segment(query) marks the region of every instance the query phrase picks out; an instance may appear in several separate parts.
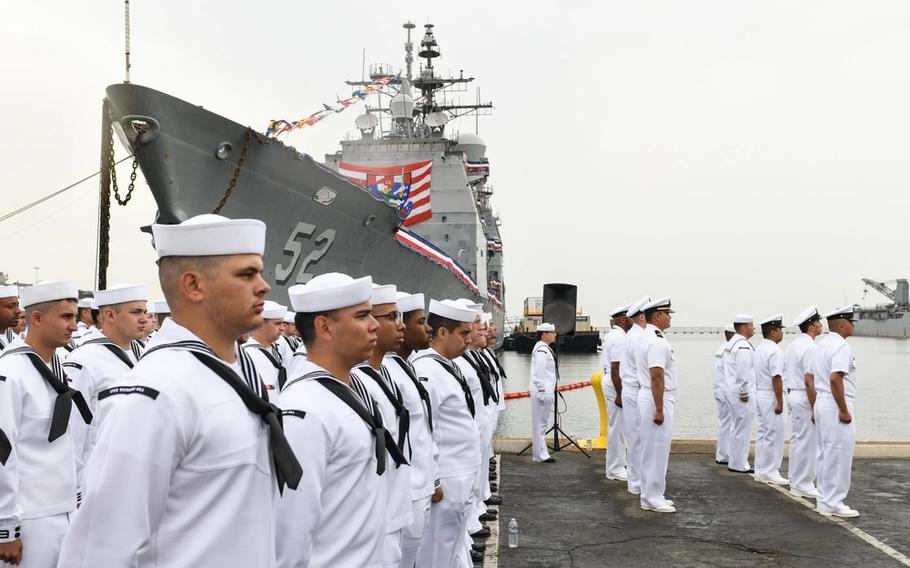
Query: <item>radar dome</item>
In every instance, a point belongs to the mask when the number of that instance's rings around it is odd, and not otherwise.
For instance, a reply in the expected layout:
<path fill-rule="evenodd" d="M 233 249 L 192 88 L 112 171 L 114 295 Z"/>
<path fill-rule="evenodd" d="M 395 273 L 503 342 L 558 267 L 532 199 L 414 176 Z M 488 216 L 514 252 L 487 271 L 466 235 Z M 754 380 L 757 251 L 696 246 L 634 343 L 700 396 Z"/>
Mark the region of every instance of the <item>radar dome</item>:
<path fill-rule="evenodd" d="M 409 95 L 402 93 L 395 96 L 391 99 L 390 106 L 392 117 L 397 119 L 402 118 L 412 118 L 415 105 L 413 98 Z"/>
<path fill-rule="evenodd" d="M 458 137 L 458 142 L 455 149 L 465 152 L 468 160 L 473 161 L 478 161 L 486 155 L 486 145 L 482 138 L 474 134 L 468 133 L 460 133 Z"/>

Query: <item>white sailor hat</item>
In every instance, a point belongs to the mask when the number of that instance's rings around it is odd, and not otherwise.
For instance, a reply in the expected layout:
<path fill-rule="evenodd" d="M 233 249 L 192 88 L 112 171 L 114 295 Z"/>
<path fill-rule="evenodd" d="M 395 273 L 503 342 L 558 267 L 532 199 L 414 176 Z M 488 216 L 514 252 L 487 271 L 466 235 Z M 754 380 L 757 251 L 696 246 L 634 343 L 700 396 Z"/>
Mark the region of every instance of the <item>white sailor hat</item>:
<path fill-rule="evenodd" d="M 468 308 L 474 310 L 479 316 L 482 312 L 483 308 L 482 304 L 477 303 L 472 300 L 465 298 L 459 298 L 461 299 L 454 300 Z"/>
<path fill-rule="evenodd" d="M 19 295 L 18 287 L 15 285 L 4 285 L 0 287 L 0 298 L 18 297 Z"/>
<path fill-rule="evenodd" d="M 757 323 L 762 327 L 784 327 L 782 322 L 783 318 L 782 314 L 777 313 L 773 316 L 763 319 Z"/>
<path fill-rule="evenodd" d="M 634 317 L 641 313 L 643 306 L 650 302 L 650 297 L 646 296 L 630 305 L 630 306 L 626 313 L 627 317 Z"/>
<path fill-rule="evenodd" d="M 795 326 L 799 326 L 809 321 L 820 320 L 821 317 L 816 306 L 812 305 L 802 311 L 792 323 L 791 325 Z"/>
<path fill-rule="evenodd" d="M 94 293 L 94 300 L 98 306 L 109 306 L 128 302 L 148 300 L 148 287 L 140 285 L 118 284 L 104 290 L 96 290 Z"/>
<path fill-rule="evenodd" d="M 171 256 L 209 256 L 247 254 L 263 255 L 265 247 L 266 226 L 262 221 L 254 219 L 230 219 L 219 215 L 205 214 L 195 216 L 178 224 L 152 224 L 154 244 L 159 258 Z"/>
<path fill-rule="evenodd" d="M 741 324 L 749 324 L 754 322 L 754 316 L 750 314 L 739 314 L 734 317 L 733 322 L 734 325 Z"/>
<path fill-rule="evenodd" d="M 735 333 L 735 328 L 733 324 L 729 323 L 725 325 L 724 330 L 726 332 L 731 333 Z"/>
<path fill-rule="evenodd" d="M 669 297 L 665 297 L 663 298 L 649 302 L 640 309 L 645 312 L 656 311 L 663 311 L 669 313 L 675 313 L 671 308 L 671 302 Z"/>
<path fill-rule="evenodd" d="M 344 308 L 370 301 L 372 294 L 372 278 L 368 276 L 356 279 L 341 273 L 334 272 L 316 276 L 306 284 L 293 286 L 288 289 L 292 309 L 297 312 L 314 313 Z"/>
<path fill-rule="evenodd" d="M 458 301 L 452 300 L 445 300 L 439 301 L 431 299 L 429 305 L 429 312 L 451 320 L 467 323 L 473 323 L 477 315 L 476 311 L 467 307 Z"/>
<path fill-rule="evenodd" d="M 851 304 L 825 314 L 825 318 L 828 320 L 845 319 L 856 322 L 855 313 L 855 306 Z"/>
<path fill-rule="evenodd" d="M 421 293 L 413 294 L 409 294 L 405 292 L 398 291 L 396 300 L 398 305 L 399 311 L 403 313 L 407 313 L 412 311 L 425 309 L 425 304 L 424 295 Z"/>
<path fill-rule="evenodd" d="M 394 285 L 382 285 L 372 284 L 372 290 L 371 303 L 374 305 L 397 303 L 397 287 Z"/>
<path fill-rule="evenodd" d="M 626 304 L 624 305 L 615 307 L 608 313 L 612 317 L 616 317 L 621 315 L 625 315 L 627 311 L 631 308 L 632 304 Z"/>
<path fill-rule="evenodd" d="M 283 320 L 287 311 L 287 307 L 271 300 L 265 300 L 262 315 L 263 319 L 281 319 Z"/>
<path fill-rule="evenodd" d="M 161 313 L 168 314 L 172 312 L 166 300 L 159 300 L 154 302 L 153 303 L 154 309 L 154 313 L 159 314 L 163 314 Z"/>
<path fill-rule="evenodd" d="M 286 311 L 283 317 L 283 321 L 286 323 L 293 324 L 295 323 L 295 319 L 296 313 L 292 311 Z"/>
<path fill-rule="evenodd" d="M 68 281 L 49 281 L 45 282 L 41 282 L 29 287 L 25 287 L 20 290 L 20 303 L 22 308 L 27 308 L 33 305 L 47 302 L 70 299 L 75 300 L 78 298 L 78 287 L 74 282 Z"/>
<path fill-rule="evenodd" d="M 536 329 L 537 333 L 550 332 L 556 332 L 555 326 L 553 324 L 544 322 L 538 325 Z"/>
<path fill-rule="evenodd" d="M 77 308 L 92 309 L 93 307 L 93 303 L 94 299 L 90 296 L 79 299 L 78 301 Z"/>

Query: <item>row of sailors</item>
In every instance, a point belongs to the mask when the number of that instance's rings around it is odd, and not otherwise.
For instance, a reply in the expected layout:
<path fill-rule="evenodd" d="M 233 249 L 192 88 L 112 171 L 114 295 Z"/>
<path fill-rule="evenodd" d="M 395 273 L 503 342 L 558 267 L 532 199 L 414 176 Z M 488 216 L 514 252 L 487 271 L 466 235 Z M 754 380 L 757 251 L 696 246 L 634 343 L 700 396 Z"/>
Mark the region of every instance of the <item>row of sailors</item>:
<path fill-rule="evenodd" d="M 854 409 L 857 382 L 855 360 L 847 339 L 854 331 L 854 309 L 852 305 L 825 314 L 829 331 L 823 334 L 822 317 L 815 306 L 808 307 L 791 323 L 801 331 L 785 353 L 778 346 L 783 337 L 783 316 L 778 314 L 758 322 L 763 339 L 755 348 L 750 342 L 755 326 L 750 314 L 739 314 L 725 330 L 726 340 L 715 354 L 715 379 L 714 390 L 719 426 L 716 461 L 734 472 L 753 473 L 756 481 L 789 486 L 791 495 L 816 499 L 816 510 L 824 516 L 857 517 L 859 513 L 844 503 L 850 488 L 852 462 L 856 436 Z M 791 419 L 791 432 L 788 479 L 781 475 L 786 424 L 784 416 L 785 398 Z M 753 421 L 757 414 L 758 420 L 753 469 L 748 462 Z"/>
<path fill-rule="evenodd" d="M 490 534 L 479 518 L 490 518 L 485 504 L 501 502 L 491 482 L 492 436 L 504 404 L 501 387 L 506 374 L 489 346 L 497 334 L 491 316 L 470 300 L 430 300 L 428 310 L 423 296 L 334 272 L 289 289 L 293 324 L 285 307 L 264 299 L 270 288 L 261 276 L 266 227 L 261 221 L 202 214 L 177 225 L 152 225 L 161 282 L 171 313 L 154 333 L 148 332 L 146 287 L 122 285 L 94 293 L 101 321 L 70 354 L 63 350 L 78 328 L 75 283 L 50 281 L 26 288 L 0 288 L 0 564 L 47 568 L 136 566 L 177 567 L 467 567 L 479 558 L 469 535 Z M 25 339 L 5 331 L 20 318 L 20 305 L 28 322 Z M 133 352 L 133 342 L 146 340 L 139 354 Z M 295 328 L 301 339 L 281 332 Z"/>

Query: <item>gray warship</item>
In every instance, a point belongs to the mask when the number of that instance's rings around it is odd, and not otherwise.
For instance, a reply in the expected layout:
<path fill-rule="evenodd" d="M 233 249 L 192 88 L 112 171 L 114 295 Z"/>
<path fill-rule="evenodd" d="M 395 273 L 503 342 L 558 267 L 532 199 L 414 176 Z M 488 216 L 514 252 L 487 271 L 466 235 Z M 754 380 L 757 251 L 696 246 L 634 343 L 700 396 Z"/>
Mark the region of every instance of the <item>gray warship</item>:
<path fill-rule="evenodd" d="M 440 77 L 433 63 L 441 54 L 431 24 L 426 24 L 417 55 L 423 60 L 418 71 L 413 73 L 412 23 L 406 23 L 405 70 L 397 71 L 385 64 L 370 65 L 370 82 L 381 81 L 385 88 L 366 99 L 366 112 L 355 120 L 360 139 L 341 141 L 341 149 L 321 163 L 274 138 L 198 106 L 147 87 L 126 83 L 108 86 L 104 105 L 102 155 L 108 157 L 102 173 L 113 170 L 113 141 L 115 136 L 133 153 L 157 203 L 157 223 L 177 223 L 197 214 L 218 212 L 230 217 L 253 217 L 268 224 L 264 276 L 273 287 L 270 298 L 287 301 L 287 288 L 325 272 L 342 271 L 355 276 L 371 274 L 376 282 L 397 284 L 400 290 L 425 293 L 428 298 L 471 298 L 493 313 L 502 340 L 505 292 L 499 218 L 494 214 L 486 148 L 477 133 L 450 133 L 446 127 L 452 118 L 490 113 L 493 104 L 452 104 L 453 91 L 464 93 L 472 77 Z M 369 84 L 365 81 L 349 81 L 354 89 Z M 111 186 L 120 202 L 115 178 Z"/>
<path fill-rule="evenodd" d="M 866 307 L 861 307 L 856 310 L 857 319 L 854 336 L 876 337 L 905 338 L 910 337 L 910 284 L 907 279 L 897 279 L 893 289 L 885 283 L 863 278 L 864 284 L 887 298 L 890 302 Z"/>

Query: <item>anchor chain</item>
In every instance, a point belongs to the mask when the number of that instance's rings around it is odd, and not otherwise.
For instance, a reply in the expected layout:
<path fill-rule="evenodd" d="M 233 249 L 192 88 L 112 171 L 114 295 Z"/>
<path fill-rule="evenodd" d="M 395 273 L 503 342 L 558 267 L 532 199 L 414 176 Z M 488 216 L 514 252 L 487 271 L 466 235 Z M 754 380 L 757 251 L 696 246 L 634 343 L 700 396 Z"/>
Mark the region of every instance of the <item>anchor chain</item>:
<path fill-rule="evenodd" d="M 133 154 L 132 169 L 130 176 L 130 181 L 125 198 L 121 198 L 118 185 L 116 171 L 114 166 L 115 162 L 113 127 L 111 127 L 112 133 L 110 137 L 109 152 L 109 162 L 111 185 L 113 189 L 113 194 L 116 201 L 120 206 L 125 206 L 131 199 L 135 186 L 135 182 L 137 175 L 137 169 L 139 165 L 138 159 L 139 149 L 141 145 L 141 138 L 145 130 L 141 128 L 136 127 L 136 136 L 134 145 L 130 145 Z"/>
<path fill-rule="evenodd" d="M 222 209 L 231 195 L 234 189 L 245 161 L 246 155 L 252 139 L 253 131 L 252 129 L 248 127 L 241 150 L 240 156 L 235 169 L 223 196 L 217 206 L 213 211 L 213 214 L 219 214 Z"/>

